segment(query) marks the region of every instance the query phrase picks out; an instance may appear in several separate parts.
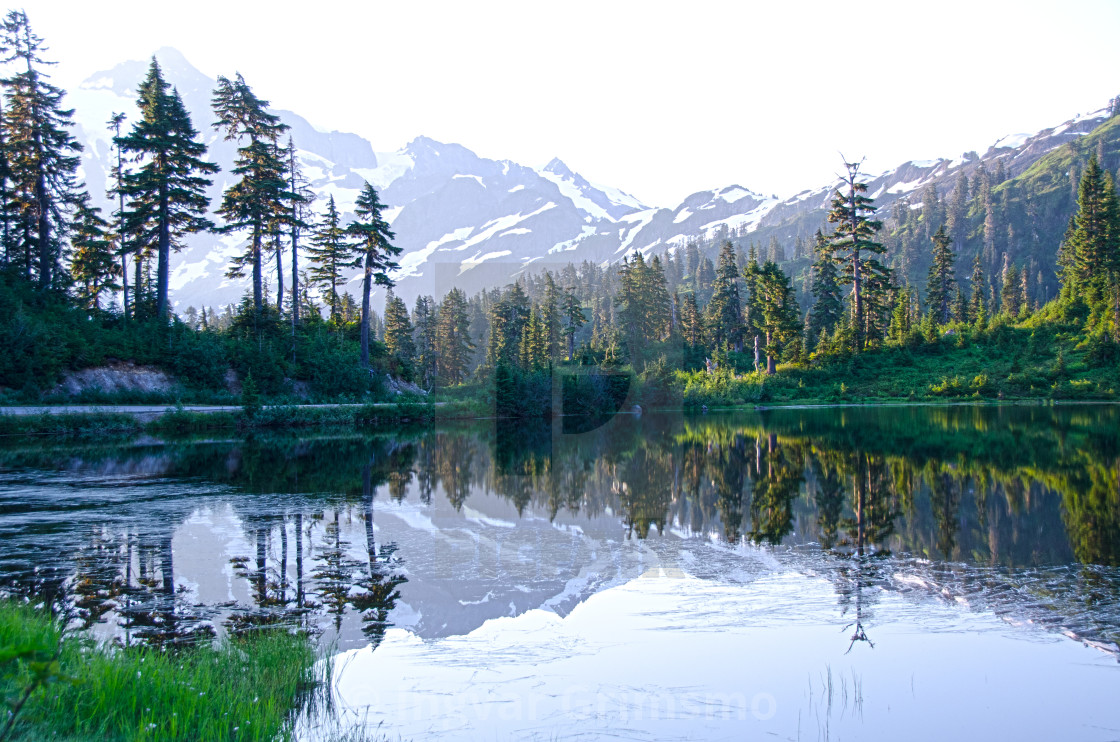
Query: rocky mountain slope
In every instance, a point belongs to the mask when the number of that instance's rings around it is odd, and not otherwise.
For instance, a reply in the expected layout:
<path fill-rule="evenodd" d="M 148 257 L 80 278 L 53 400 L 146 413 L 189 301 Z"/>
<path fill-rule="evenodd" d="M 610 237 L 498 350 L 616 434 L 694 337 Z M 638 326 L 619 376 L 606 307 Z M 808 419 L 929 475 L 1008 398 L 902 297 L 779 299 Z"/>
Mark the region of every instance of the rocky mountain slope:
<path fill-rule="evenodd" d="M 600 263 L 618 260 L 631 251 L 654 252 L 695 239 L 706 240 L 723 233 L 756 236 L 760 242 L 773 236 L 785 243 L 809 236 L 823 223 L 833 184 L 828 184 L 783 200 L 736 185 L 695 193 L 674 208 L 650 207 L 618 189 L 591 183 L 557 159 L 538 170 L 506 160 L 485 159 L 458 144 L 441 143 L 420 135 L 397 152 L 375 152 L 369 141 L 354 133 L 320 131 L 294 112 L 276 111 L 291 128 L 304 171 L 318 197 L 318 210 L 332 194 L 347 220 L 364 180 L 378 187 L 402 250 L 397 292 L 411 302 L 418 294 L 442 295 L 454 285 L 469 292 L 509 282 L 519 271 L 587 260 Z M 868 181 L 879 208 L 887 211 L 902 199 L 916 207 L 923 190 L 933 184 L 947 194 L 961 171 L 971 174 L 983 162 L 992 170 L 1001 159 L 1008 177 L 1018 175 L 1052 150 L 1091 131 L 1109 114 L 1103 109 L 1031 135 L 1015 135 L 999 140 L 983 154 L 966 153 L 955 159 L 905 163 Z M 112 160 L 111 135 L 106 124 L 113 111 L 136 116 L 135 93 L 149 62 L 135 60 L 89 77 L 67 100 L 76 110 L 79 138 L 86 146 L 82 167 L 92 195 L 102 201 Z M 242 235 L 193 235 L 172 263 L 172 300 L 180 311 L 188 306 L 219 306 L 237 301 L 247 288 L 245 282 L 224 277 L 227 265 L 244 240 Z M 215 84 L 171 48 L 156 52 L 167 79 L 178 88 L 209 148 L 209 157 L 223 167 L 210 192 L 215 206 L 231 180 L 229 169 L 235 149 L 214 130 L 209 101 Z M 275 286 L 274 260 L 267 279 Z M 357 276 L 348 289 L 357 294 Z"/>

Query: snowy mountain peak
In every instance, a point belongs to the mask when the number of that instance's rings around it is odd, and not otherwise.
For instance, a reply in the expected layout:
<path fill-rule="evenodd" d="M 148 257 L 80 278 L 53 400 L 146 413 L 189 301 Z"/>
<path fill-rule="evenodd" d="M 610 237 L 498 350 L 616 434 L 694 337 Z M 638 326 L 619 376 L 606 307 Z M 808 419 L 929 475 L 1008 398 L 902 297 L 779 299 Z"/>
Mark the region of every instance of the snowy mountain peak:
<path fill-rule="evenodd" d="M 554 157 L 543 169 L 543 171 L 553 173 L 563 178 L 575 180 L 579 177 L 560 159 Z"/>
<path fill-rule="evenodd" d="M 120 96 L 134 97 L 138 86 L 146 75 L 150 65 L 151 57 L 141 60 L 132 60 L 120 63 L 111 69 L 95 73 L 79 85 L 80 90 L 110 90 Z M 164 78 L 183 93 L 202 91 L 209 92 L 215 82 L 194 67 L 181 52 L 171 47 L 162 47 L 153 54 L 162 69 Z"/>

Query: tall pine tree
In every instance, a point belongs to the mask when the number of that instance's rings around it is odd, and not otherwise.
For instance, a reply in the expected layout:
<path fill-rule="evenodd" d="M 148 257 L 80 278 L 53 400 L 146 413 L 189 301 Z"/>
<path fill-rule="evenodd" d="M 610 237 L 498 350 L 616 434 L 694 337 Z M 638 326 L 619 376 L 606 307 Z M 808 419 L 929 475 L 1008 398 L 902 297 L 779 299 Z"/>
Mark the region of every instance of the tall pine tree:
<path fill-rule="evenodd" d="M 224 139 L 239 143 L 233 173 L 241 179 L 225 191 L 219 213 L 225 220 L 222 232 L 249 230 L 249 244 L 245 252 L 234 259 L 227 273 L 228 277 L 243 277 L 247 266 L 252 270 L 252 293 L 254 317 L 259 318 L 263 305 L 262 253 L 264 241 L 277 222 L 283 218 L 293 195 L 288 190 L 287 167 L 278 144 L 279 138 L 289 127 L 281 122 L 278 116 L 267 111 L 268 102 L 256 96 L 239 73 L 233 81 L 220 75 L 211 103 L 217 119 L 213 127 L 224 131 Z"/>
<path fill-rule="evenodd" d="M 344 283 L 343 270 L 356 267 L 358 258 L 354 255 L 353 246 L 347 237 L 346 229 L 341 226 L 341 218 L 332 195 L 329 199 L 325 210 L 319 223 L 315 225 L 307 252 L 312 263 L 309 273 L 311 282 L 322 290 L 325 295 L 331 321 L 338 322 L 340 307 L 339 287 Z"/>
<path fill-rule="evenodd" d="M 466 296 L 462 289 L 454 288 L 444 297 L 437 314 L 436 341 L 438 351 L 436 355 L 437 373 L 442 381 L 449 384 L 458 384 L 465 381 L 470 370 L 470 362 L 474 348 L 469 331 L 470 321 Z"/>
<path fill-rule="evenodd" d="M 843 304 L 840 288 L 840 278 L 836 260 L 833 255 L 831 244 L 819 228 L 815 234 L 814 247 L 815 258 L 812 266 L 811 287 L 813 303 L 810 309 L 808 326 L 811 342 L 815 343 L 823 337 L 830 336 L 843 315 Z"/>
<path fill-rule="evenodd" d="M 201 159 L 207 148 L 201 143 L 179 94 L 164 79 L 158 61 L 153 56 L 146 80 L 140 85 L 138 103 L 140 117 L 128 135 L 118 138 L 116 142 L 122 151 L 135 155 L 141 164 L 136 170 L 122 174 L 121 190 L 130 199 L 126 232 L 136 238 L 141 245 L 154 246 L 157 259 L 156 313 L 161 322 L 167 319 L 171 249 L 180 249 L 182 236 L 212 228 L 213 224 L 204 216 L 211 203 L 204 190 L 212 181 L 204 176 L 218 172 L 218 166 Z"/>
<path fill-rule="evenodd" d="M 355 238 L 355 252 L 361 261 L 363 272 L 363 284 L 361 326 L 361 362 L 364 367 L 369 367 L 369 324 L 371 288 L 373 284 L 390 287 L 394 284 L 388 273 L 399 266 L 391 259 L 401 252 L 401 248 L 390 244 L 395 237 L 383 215 L 385 205 L 380 202 L 376 189 L 366 181 L 356 202 L 355 211 L 357 219 L 347 227 L 347 232 Z"/>
<path fill-rule="evenodd" d="M 108 233 L 109 224 L 100 216 L 100 208 L 91 206 L 88 193 L 80 192 L 75 200 L 75 212 L 71 230 L 71 254 L 70 269 L 71 275 L 78 285 L 78 296 L 83 305 L 92 312 L 101 309 L 100 298 L 103 291 L 111 292 L 121 288 L 116 279 L 123 273 L 113 252 L 113 245 Z"/>
<path fill-rule="evenodd" d="M 389 288 L 386 299 L 384 323 L 385 327 L 384 336 L 384 342 L 389 353 L 399 359 L 406 368 L 410 368 L 413 362 L 415 354 L 415 345 L 413 339 L 413 329 L 407 307 L 402 299 L 394 295 L 393 291 Z"/>
<path fill-rule="evenodd" d="M 33 33 L 24 11 L 9 11 L 0 27 L 0 47 L 4 62 L 15 68 L 11 75 L 0 79 L 5 95 L 4 107 L 0 117 L 0 133 L 5 145 L 11 183 L 4 209 L 14 220 L 8 248 L 20 264 L 21 271 L 28 280 L 36 280 L 41 291 L 53 288 L 60 260 L 67 219 L 66 211 L 75 196 L 75 178 L 81 147 L 71 134 L 73 110 L 61 107 L 65 91 L 49 82 L 41 67 L 52 63 L 42 59 L 41 52 L 46 51 L 42 38 Z"/>
<path fill-rule="evenodd" d="M 952 316 L 952 305 L 954 296 L 955 276 L 953 263 L 954 257 L 951 238 L 947 234 L 943 224 L 932 237 L 933 247 L 932 261 L 927 280 L 927 306 L 939 323 L 946 324 Z"/>
<path fill-rule="evenodd" d="M 886 249 L 874 239 L 883 224 L 869 217 L 874 212 L 873 199 L 865 195 L 868 189 L 859 172 L 860 163 L 845 163 L 846 174 L 832 201 L 828 221 L 837 225 L 831 240 L 832 252 L 837 253 L 845 283 L 851 283 L 851 319 L 855 337 L 853 350 L 858 352 L 863 350 L 876 326 L 875 315 L 883 311 L 885 299 L 885 287 L 889 280 L 889 269 L 876 258 Z"/>
<path fill-rule="evenodd" d="M 721 246 L 710 300 L 706 308 L 706 324 L 712 345 L 718 348 L 728 344 L 737 350 L 741 349 L 743 324 L 741 299 L 739 291 L 739 273 L 733 246 L 730 241 L 724 241 Z"/>

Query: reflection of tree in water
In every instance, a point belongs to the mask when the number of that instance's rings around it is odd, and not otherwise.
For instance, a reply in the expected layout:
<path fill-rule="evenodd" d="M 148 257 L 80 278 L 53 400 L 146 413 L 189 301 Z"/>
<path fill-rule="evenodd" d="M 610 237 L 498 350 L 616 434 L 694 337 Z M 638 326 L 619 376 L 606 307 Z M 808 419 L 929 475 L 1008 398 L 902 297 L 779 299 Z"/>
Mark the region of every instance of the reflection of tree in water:
<path fill-rule="evenodd" d="M 836 572 L 836 588 L 842 615 L 852 619 L 842 630 L 853 632 L 848 636 L 849 645 L 846 653 L 851 651 L 857 642 L 865 642 L 873 649 L 875 645 L 867 634 L 864 622 L 871 617 L 864 594 L 865 589 L 870 588 L 872 596 L 878 592 L 874 567 L 868 562 L 875 557 L 855 556 L 850 562 L 839 567 Z"/>
<path fill-rule="evenodd" d="M 346 607 L 349 602 L 349 595 L 358 563 L 347 555 L 348 543 L 341 538 L 341 531 L 338 511 L 336 510 L 332 520 L 327 522 L 323 542 L 317 555 L 318 565 L 312 575 L 316 583 L 316 593 L 325 611 L 332 615 L 336 632 L 340 630 Z"/>
<path fill-rule="evenodd" d="M 956 538 L 960 520 L 961 492 L 961 482 L 946 471 L 926 471 L 925 480 L 929 486 L 931 507 L 937 526 L 936 549 L 946 558 L 952 558 L 957 544 Z"/>
<path fill-rule="evenodd" d="M 74 576 L 69 586 L 75 615 L 80 621 L 82 629 L 88 629 L 95 623 L 102 622 L 106 614 L 119 608 L 129 588 L 125 577 L 131 570 L 131 543 L 127 536 L 123 539 L 114 538 L 113 534 L 105 529 L 100 529 L 91 535 L 89 543 L 79 550 L 74 561 Z"/>
<path fill-rule="evenodd" d="M 541 484 L 553 478 L 552 434 L 551 425 L 546 421 L 497 420 L 495 424 L 494 443 L 492 448 L 493 476 L 490 488 L 512 501 L 520 516 L 532 500 L 534 495 L 541 490 Z"/>
<path fill-rule="evenodd" d="M 792 502 L 799 492 L 803 477 L 804 466 L 802 448 L 797 445 L 780 446 L 775 435 L 768 435 L 765 444 L 757 438 L 755 448 L 755 465 L 751 474 L 752 496 L 750 509 L 751 527 L 749 537 L 756 543 L 764 542 L 777 545 L 793 530 Z"/>
<path fill-rule="evenodd" d="M 390 497 L 397 501 L 402 501 L 405 497 L 408 485 L 412 482 L 413 468 L 416 456 L 416 448 L 410 443 L 395 443 L 389 447 L 388 458 L 388 485 Z"/>
<path fill-rule="evenodd" d="M 389 626 L 388 615 L 401 597 L 397 587 L 406 582 L 408 578 L 396 571 L 401 566 L 395 556 L 398 547 L 392 543 L 377 546 L 374 531 L 374 500 L 376 493 L 371 466 L 367 463 L 362 470 L 365 536 L 366 540 L 366 562 L 355 584 L 355 588 L 350 597 L 350 603 L 362 616 L 362 630 L 373 646 L 378 646 Z"/>
<path fill-rule="evenodd" d="M 628 461 L 620 464 L 614 490 L 619 499 L 628 536 L 633 535 L 640 539 L 647 538 L 652 526 L 660 534 L 664 534 L 672 493 L 671 458 L 664 450 L 643 446 L 634 450 Z"/>
<path fill-rule="evenodd" d="M 1097 462 L 1087 462 L 1084 473 L 1089 480 L 1078 486 L 1066 482 L 1062 487 L 1063 517 L 1075 555 L 1080 562 L 1120 567 L 1120 455 L 1109 463 Z"/>
<path fill-rule="evenodd" d="M 558 435 L 551 425 L 509 424 L 493 430 L 460 426 L 377 436 L 338 436 L 297 440 L 264 437 L 236 443 L 169 444 L 157 454 L 141 446 L 137 458 L 164 457 L 159 477 L 221 483 L 237 493 L 233 500 L 250 544 L 236 570 L 247 582 L 252 605 L 235 613 L 246 625 L 317 606 L 338 620 L 350 608 L 361 611 L 376 635 L 388 612 L 375 604 L 396 599 L 398 578 L 393 548 L 367 540 L 365 556 L 348 556 L 344 527 L 331 529 L 331 521 L 374 487 L 386 486 L 389 498 L 417 497 L 425 504 L 441 490 L 457 510 L 474 491 L 505 497 L 519 512 L 617 514 L 639 539 L 676 522 L 699 534 L 715 527 L 729 543 L 747 537 L 773 545 L 799 538 L 838 552 L 937 555 L 1010 567 L 1065 563 L 1120 564 L 1120 504 L 1117 411 L 1106 408 L 1071 417 L 1062 410 L 1002 411 L 913 411 L 780 412 L 729 419 L 628 417 L 579 435 Z M 7 558 L 4 564 L 43 564 L 35 575 L 11 569 L 4 578 L 49 590 L 67 577 L 83 620 L 90 624 L 118 614 L 131 629 L 160 640 L 186 632 L 199 609 L 175 591 L 169 531 L 185 514 L 157 506 L 125 536 L 110 527 L 72 539 L 57 570 L 50 559 Z M 1107 590 L 1085 579 L 1086 600 L 1111 600 Z M 853 606 L 864 601 L 848 588 Z"/>
<path fill-rule="evenodd" d="M 396 544 L 386 544 L 369 550 L 369 559 L 364 570 L 355 582 L 356 592 L 350 596 L 350 604 L 361 614 L 362 630 L 375 648 L 380 642 L 387 628 L 392 625 L 388 620 L 388 615 L 401 597 L 397 587 L 407 582 L 407 577 L 395 571 L 399 566 L 399 560 L 395 558 Z"/>
<path fill-rule="evenodd" d="M 722 441 L 714 442 L 708 447 L 707 467 L 711 484 L 715 491 L 715 506 L 723 526 L 723 537 L 729 543 L 737 543 L 740 539 L 743 522 L 743 508 L 744 486 L 749 463 L 747 452 L 747 439 L 739 434 Z"/>
<path fill-rule="evenodd" d="M 833 468 L 825 468 L 818 457 L 812 455 L 809 460 L 811 487 L 817 510 L 820 543 L 823 549 L 830 550 L 837 544 L 840 534 L 839 528 L 846 495 L 839 473 Z"/>
<path fill-rule="evenodd" d="M 857 452 L 846 461 L 852 485 L 851 508 L 854 516 L 842 520 L 849 538 L 848 544 L 862 557 L 869 546 L 877 546 L 880 553 L 886 553 L 886 540 L 893 534 L 899 511 L 893 489 L 894 482 L 884 458 Z"/>
<path fill-rule="evenodd" d="M 459 511 L 472 490 L 472 473 L 475 460 L 477 443 L 470 435 L 440 434 L 433 437 L 432 442 L 435 475 L 441 483 L 445 493 L 455 510 Z"/>
<path fill-rule="evenodd" d="M 210 623 L 211 610 L 204 606 L 191 605 L 175 588 L 174 565 L 171 533 L 174 523 L 161 524 L 162 532 L 156 535 L 141 529 L 136 536 L 135 547 L 138 568 L 134 585 L 126 576 L 123 604 L 118 609 L 126 643 L 137 641 L 151 645 L 166 647 L 190 643 L 213 637 L 215 632 Z M 133 542 L 125 536 L 128 544 Z"/>

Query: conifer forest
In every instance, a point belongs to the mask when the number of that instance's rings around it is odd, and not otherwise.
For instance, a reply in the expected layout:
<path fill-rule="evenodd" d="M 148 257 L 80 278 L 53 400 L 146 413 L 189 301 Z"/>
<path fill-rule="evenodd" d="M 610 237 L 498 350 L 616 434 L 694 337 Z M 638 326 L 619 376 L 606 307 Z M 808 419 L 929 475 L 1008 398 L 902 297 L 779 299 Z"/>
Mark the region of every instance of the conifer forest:
<path fill-rule="evenodd" d="M 553 374 L 591 368 L 632 376 L 632 399 L 651 406 L 716 406 L 763 402 L 938 398 L 1114 398 L 1120 354 L 1120 219 L 1114 182 L 1120 147 L 1115 117 L 1013 179 L 980 163 L 970 176 L 962 169 L 950 193 L 924 190 L 920 202 L 878 212 L 857 162 L 845 163 L 825 221 L 785 242 L 729 228 L 650 255 L 635 251 L 613 262 L 524 271 L 513 283 L 468 295 L 453 286 L 444 296 L 418 296 L 411 306 L 392 293 L 398 251 L 377 190 L 367 183 L 351 220 L 343 220 L 333 198 L 315 203 L 295 157 L 299 143 L 242 76 L 220 77 L 211 101 L 220 135 L 237 145 L 233 185 L 213 204 L 204 191 L 217 171 L 177 91 L 153 58 L 132 110 L 110 118 L 115 165 L 102 211 L 77 175 L 80 155 L 64 91 L 51 83 L 43 44 L 21 12 L 10 12 L 3 29 L 8 58 L 0 132 L 3 268 L 0 290 L 0 392 L 14 402 L 46 397 L 63 372 L 118 359 L 159 366 L 182 381 L 188 401 L 228 397 L 227 376 L 248 377 L 267 399 L 359 402 L 385 398 L 385 378 L 399 379 L 429 393 L 492 399 L 502 414 L 546 415 Z M 167 277 L 184 235 L 204 232 L 240 234 L 244 247 L 227 265 L 228 278 L 249 280 L 239 305 L 176 308 Z M 362 276 L 360 297 L 342 289 L 355 268 Z M 575 379 L 588 410 L 605 402 Z M 1067 190 L 1054 181 L 1063 170 L 1075 180 Z"/>
<path fill-rule="evenodd" d="M 987 150 L 877 170 L 873 153 L 835 157 L 831 182 L 784 199 L 733 186 L 693 193 L 670 209 L 574 174 L 559 158 L 535 169 L 420 136 L 395 152 L 376 151 L 361 135 L 316 128 L 287 106 L 265 66 L 203 74 L 170 46 L 68 87 L 56 83 L 55 53 L 21 9 L 0 18 L 0 740 L 314 742 L 413 740 L 1071 739 L 1107 741 L 1120 737 L 1120 148 L 1120 97 L 1060 125 L 1000 139 Z M 533 61 L 488 12 L 482 48 L 440 48 L 439 25 L 455 14 L 438 4 L 361 10 L 325 42 L 307 9 L 299 43 L 286 43 L 318 87 L 340 71 L 302 48 L 369 55 L 340 109 L 364 105 L 370 131 L 403 114 L 386 80 L 412 80 L 420 107 L 447 77 L 464 90 L 445 118 L 466 122 L 471 95 L 509 116 L 533 106 L 517 75 L 564 67 L 549 80 L 567 84 L 586 56 L 611 77 L 554 91 L 566 135 L 589 125 L 614 148 L 612 115 L 634 128 L 703 117 L 708 135 L 762 160 L 770 141 L 741 146 L 734 97 L 748 95 L 770 127 L 792 126 L 770 86 L 811 89 L 826 77 L 805 46 L 836 4 L 796 4 L 797 43 L 780 59 L 716 65 L 724 16 L 760 22 L 762 3 L 641 11 L 682 76 L 670 104 L 649 105 L 637 92 L 651 77 L 611 2 L 590 12 L 578 2 L 555 10 L 531 41 L 549 53 Z M 818 109 L 820 133 L 847 116 L 870 126 L 914 92 L 890 87 L 896 39 L 861 36 L 841 23 L 825 37 L 877 51 L 866 73 L 839 62 Z M 655 164 L 683 183 L 704 152 L 666 145 Z M 857 23 L 892 28 L 916 13 L 891 3 Z M 940 5 L 904 32 L 914 48 L 946 12 Z M 932 92 L 955 68 L 943 57 L 918 75 Z M 500 58 L 501 80 L 472 80 L 475 58 Z M 622 72 L 594 39 L 605 28 L 628 58 Z M 602 86 L 631 96 L 608 114 L 590 93 Z M 735 92 L 707 101 L 702 81 L 723 75 Z M 922 117 L 978 116 L 923 99 Z M 397 31 L 409 33 L 415 59 L 385 51 Z M 556 40 L 574 12 L 587 38 Z M 702 55 L 687 27 L 706 17 Z M 800 176 L 807 157 L 782 150 Z M 472 16 L 454 42 L 480 33 Z M 999 22 L 1020 29 L 1019 6 Z"/>

